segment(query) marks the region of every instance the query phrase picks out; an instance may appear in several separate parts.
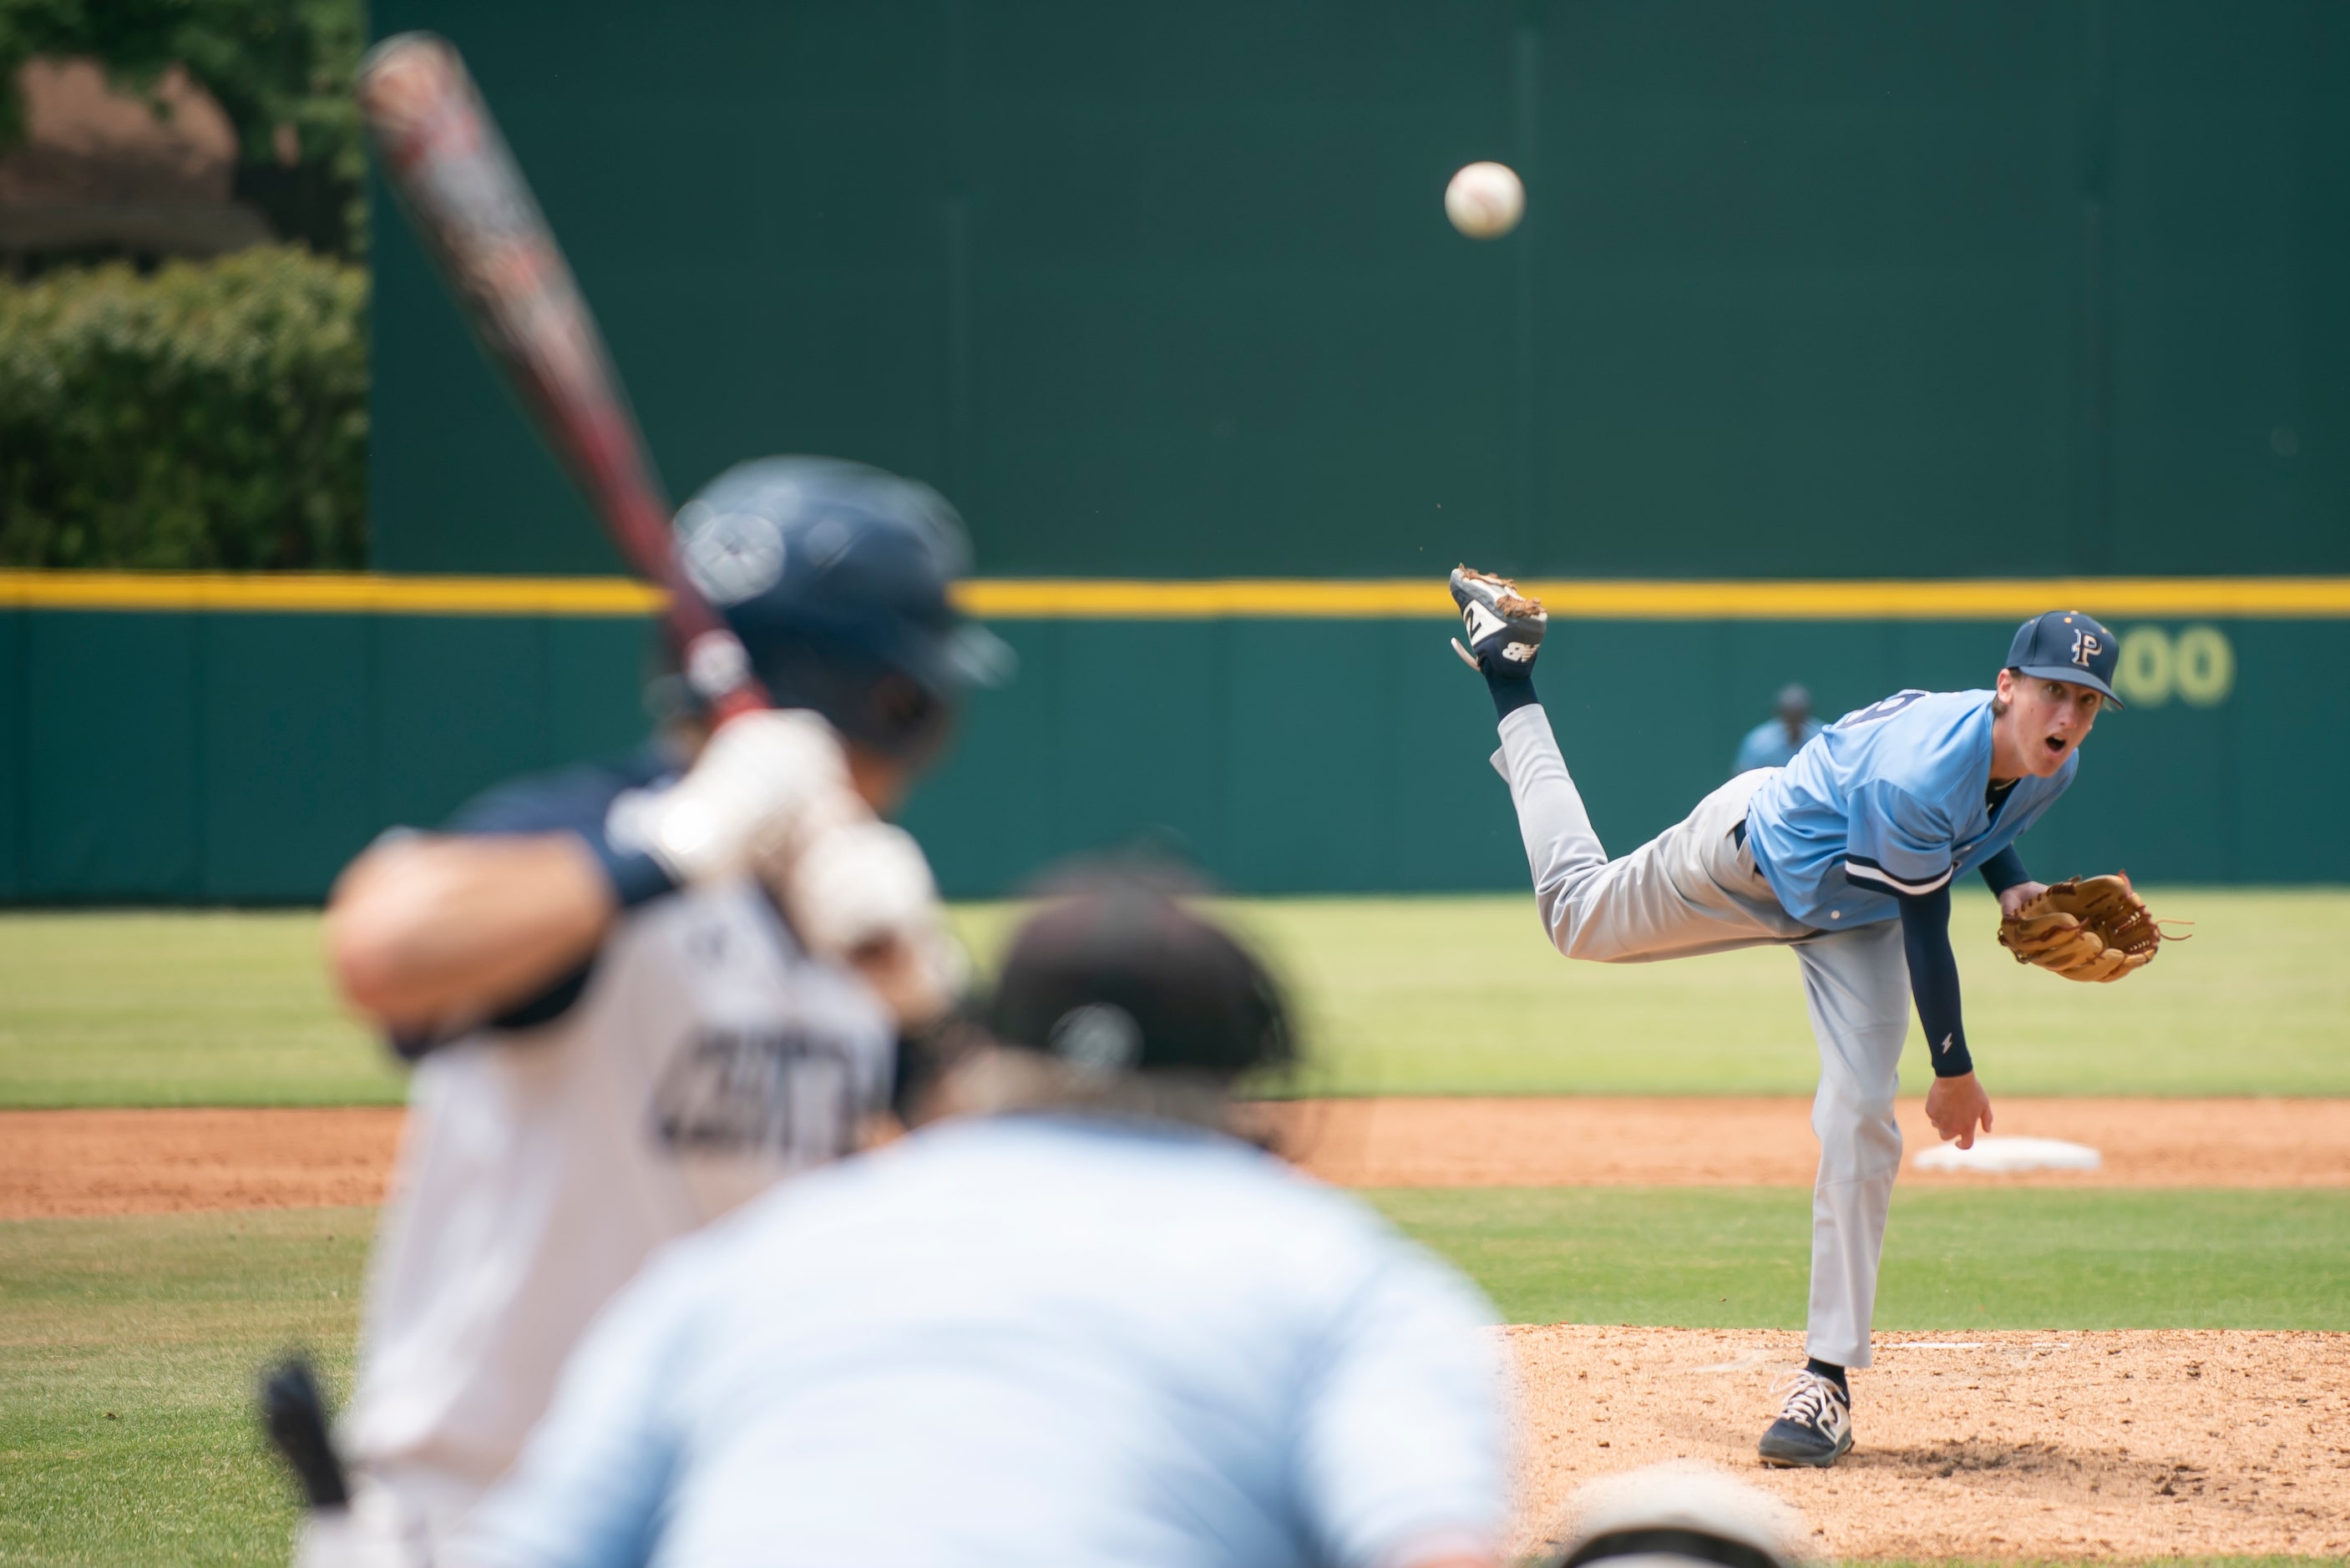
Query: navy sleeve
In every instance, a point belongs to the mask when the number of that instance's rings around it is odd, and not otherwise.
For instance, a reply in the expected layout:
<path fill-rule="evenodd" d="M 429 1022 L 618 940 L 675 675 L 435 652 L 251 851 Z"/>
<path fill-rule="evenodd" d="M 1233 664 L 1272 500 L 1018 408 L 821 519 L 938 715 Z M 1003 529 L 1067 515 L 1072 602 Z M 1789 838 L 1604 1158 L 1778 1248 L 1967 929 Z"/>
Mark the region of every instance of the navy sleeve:
<path fill-rule="evenodd" d="M 1982 878 L 1995 895 L 2032 879 L 2014 846 L 2011 844 L 1985 861 L 1980 868 Z"/>
<path fill-rule="evenodd" d="M 450 820 L 444 831 L 455 836 L 494 836 L 567 832 L 577 834 L 602 861 L 624 909 L 674 888 L 666 873 L 643 855 L 613 849 L 602 827 L 612 801 L 624 791 L 655 782 L 664 771 L 660 758 L 649 749 L 619 763 L 577 766 L 501 784 L 466 803 Z M 487 1022 L 490 1028 L 506 1031 L 527 1030 L 556 1021 L 568 1012 L 585 992 L 595 964 L 593 956 Z M 401 1057 L 413 1061 L 447 1041 L 428 1037 L 394 1037 L 393 1047 Z"/>
<path fill-rule="evenodd" d="M 502 785 L 468 803 L 452 820 L 448 831 L 461 835 L 496 836 L 571 831 L 597 856 L 622 909 L 631 908 L 675 890 L 675 883 L 665 868 L 642 851 L 613 846 L 603 828 L 612 800 L 624 790 L 646 783 L 651 775 L 640 768 L 586 766 Z"/>
<path fill-rule="evenodd" d="M 486 836 L 529 834 L 568 830 L 598 835 L 613 800 L 626 790 L 651 784 L 666 772 L 659 757 L 648 749 L 617 762 L 577 765 L 514 780 L 491 788 L 461 806 L 442 829 L 452 835 Z"/>
<path fill-rule="evenodd" d="M 498 786 L 464 805 L 452 819 L 446 831 L 459 835 L 494 836 L 572 831 L 584 841 L 602 864 L 622 907 L 627 909 L 674 890 L 674 882 L 659 864 L 639 851 L 614 846 L 604 830 L 612 802 L 624 791 L 653 783 L 663 772 L 660 760 L 649 748 L 621 763 L 579 766 Z"/>
<path fill-rule="evenodd" d="M 1897 894 L 1913 995 L 1929 1045 L 1929 1056 L 1937 1077 L 1958 1076 L 1973 1071 L 1963 1031 L 1959 973 L 1949 935 L 1950 898 L 1947 882 L 1929 894 Z"/>
<path fill-rule="evenodd" d="M 508 1009 L 486 1021 L 487 1027 L 506 1032 L 525 1031 L 556 1021 L 568 1012 L 585 992 L 596 963 L 591 957 Z M 456 1037 L 451 1034 L 407 1034 L 393 1033 L 390 1042 L 393 1052 L 405 1062 L 413 1063 Z"/>

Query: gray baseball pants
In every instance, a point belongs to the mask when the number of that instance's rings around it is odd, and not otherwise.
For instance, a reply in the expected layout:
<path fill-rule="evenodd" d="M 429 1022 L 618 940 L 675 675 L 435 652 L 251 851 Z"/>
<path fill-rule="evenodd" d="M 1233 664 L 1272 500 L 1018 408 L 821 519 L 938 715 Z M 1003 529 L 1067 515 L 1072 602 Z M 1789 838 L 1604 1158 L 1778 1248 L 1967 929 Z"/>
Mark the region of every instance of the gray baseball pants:
<path fill-rule="evenodd" d="M 1908 1031 L 1910 995 L 1901 930 L 1897 920 L 1820 932 L 1798 922 L 1780 906 L 1736 827 L 1752 794 L 1776 769 L 1742 774 L 1707 795 L 1684 820 L 1621 858 L 1608 859 L 1562 757 L 1544 711 L 1532 704 L 1503 718 L 1493 763 L 1512 790 L 1544 929 L 1564 956 L 1604 962 L 1645 962 L 1766 944 L 1789 944 L 1798 958 L 1822 1065 L 1811 1123 L 1822 1151 L 1814 1191 L 1807 1350 L 1812 1356 L 1849 1368 L 1871 1366 L 1870 1325 L 1885 1225 L 1903 1143 L 1893 1110 L 1900 1054 Z"/>

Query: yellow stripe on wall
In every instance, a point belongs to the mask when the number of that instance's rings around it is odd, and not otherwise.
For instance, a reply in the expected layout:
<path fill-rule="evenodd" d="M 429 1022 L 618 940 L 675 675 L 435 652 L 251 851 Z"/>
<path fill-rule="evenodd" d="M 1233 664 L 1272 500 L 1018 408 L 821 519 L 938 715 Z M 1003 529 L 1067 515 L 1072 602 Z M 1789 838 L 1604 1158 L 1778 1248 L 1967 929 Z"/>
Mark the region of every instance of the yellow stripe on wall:
<path fill-rule="evenodd" d="M 1522 585 L 1556 614 L 1586 618 L 1653 620 L 1776 619 L 1800 620 L 2018 619 L 2054 607 L 2085 609 L 2100 617 L 2335 618 L 2350 617 L 2350 577 L 2272 577 L 2269 578 L 2095 578 L 1947 580 L 1530 580 Z M 1456 614 L 1444 585 L 1423 580 L 1257 579 L 1163 581 L 1102 579 L 974 579 L 959 585 L 958 601 L 972 615 L 999 619 L 1137 619 L 1326 618 L 1439 618 Z"/>
<path fill-rule="evenodd" d="M 2008 620 L 2053 607 L 2081 608 L 2102 618 L 2350 619 L 2350 577 L 2087 578 L 1945 580 L 1531 580 L 1523 586 L 1560 616 L 1598 619 Z M 97 610 L 624 618 L 650 614 L 662 603 L 660 591 L 630 578 L 397 576 L 361 574 L 209 574 L 0 571 L 0 607 Z M 1442 584 L 1423 579 L 1235 579 L 1193 580 L 980 578 L 957 584 L 956 600 L 968 613 L 989 619 L 1446 618 L 1455 613 Z"/>
<path fill-rule="evenodd" d="M 665 601 L 661 592 L 634 579 L 613 577 L 530 578 L 286 573 L 244 574 L 60 572 L 0 572 L 0 607 L 130 611 L 192 610 L 242 613 L 315 613 L 361 612 L 426 615 L 633 617 L 652 613 Z"/>

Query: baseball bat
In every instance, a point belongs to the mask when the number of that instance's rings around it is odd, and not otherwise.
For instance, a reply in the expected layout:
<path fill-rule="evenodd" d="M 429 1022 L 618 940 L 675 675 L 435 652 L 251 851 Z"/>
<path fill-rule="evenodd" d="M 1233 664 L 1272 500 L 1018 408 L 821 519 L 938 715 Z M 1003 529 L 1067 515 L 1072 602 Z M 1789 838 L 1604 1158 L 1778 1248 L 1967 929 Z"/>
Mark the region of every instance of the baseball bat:
<path fill-rule="evenodd" d="M 350 1493 L 343 1469 L 330 1439 L 324 1400 L 307 1362 L 296 1355 L 269 1370 L 262 1379 L 259 1396 L 260 1417 L 267 1435 L 294 1474 L 308 1506 L 314 1509 L 345 1508 Z"/>
<path fill-rule="evenodd" d="M 672 514 L 601 337 L 550 229 L 456 49 L 436 35 L 409 32 L 382 40 L 364 58 L 358 78 L 358 101 L 390 185 L 489 360 L 515 393 L 632 568 L 669 594 L 663 626 L 687 680 L 720 720 L 771 705 L 740 642 L 676 564 L 671 532 Z"/>

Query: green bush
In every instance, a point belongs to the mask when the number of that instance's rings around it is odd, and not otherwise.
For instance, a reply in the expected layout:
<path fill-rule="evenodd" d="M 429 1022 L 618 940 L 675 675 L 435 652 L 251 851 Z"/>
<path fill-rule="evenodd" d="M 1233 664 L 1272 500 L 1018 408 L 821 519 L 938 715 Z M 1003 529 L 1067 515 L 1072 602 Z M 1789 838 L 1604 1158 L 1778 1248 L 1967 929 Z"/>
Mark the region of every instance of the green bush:
<path fill-rule="evenodd" d="M 201 263 L 173 263 L 143 276 L 122 264 L 49 274 L 25 285 L 0 284 L 0 566 L 208 569 L 355 568 L 366 564 L 367 283 L 365 270 L 295 249 L 261 248 Z"/>

